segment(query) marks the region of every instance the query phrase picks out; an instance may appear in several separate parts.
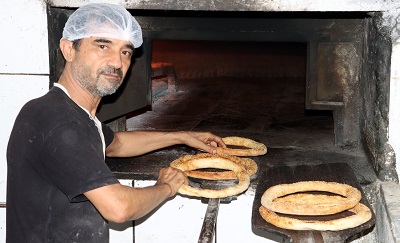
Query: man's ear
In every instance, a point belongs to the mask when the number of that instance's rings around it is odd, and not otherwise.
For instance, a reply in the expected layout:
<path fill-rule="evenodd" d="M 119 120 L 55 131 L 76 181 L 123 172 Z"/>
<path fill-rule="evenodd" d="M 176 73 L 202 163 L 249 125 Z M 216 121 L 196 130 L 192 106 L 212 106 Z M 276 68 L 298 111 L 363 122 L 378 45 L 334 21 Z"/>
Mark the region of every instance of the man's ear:
<path fill-rule="evenodd" d="M 65 39 L 61 39 L 60 42 L 60 49 L 66 61 L 67 62 L 68 62 L 72 61 L 76 50 L 73 47 L 73 42 L 70 41 Z"/>

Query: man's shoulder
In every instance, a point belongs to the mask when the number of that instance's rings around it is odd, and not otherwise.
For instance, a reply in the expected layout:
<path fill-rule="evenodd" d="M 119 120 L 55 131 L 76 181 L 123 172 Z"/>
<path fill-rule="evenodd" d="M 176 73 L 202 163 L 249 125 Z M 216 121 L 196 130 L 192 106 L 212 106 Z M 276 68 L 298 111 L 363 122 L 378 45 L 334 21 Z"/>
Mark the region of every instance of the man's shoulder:
<path fill-rule="evenodd" d="M 21 125 L 30 127 L 34 130 L 44 132 L 44 130 L 50 131 L 65 124 L 68 124 L 82 122 L 83 119 L 88 118 L 84 111 L 77 105 L 61 90 L 57 88 L 52 88 L 49 92 L 42 96 L 26 103 L 22 108 L 16 119 L 15 125 L 17 126 Z"/>
<path fill-rule="evenodd" d="M 54 119 L 55 118 L 64 116 L 69 118 L 71 113 L 76 113 L 80 111 L 79 107 L 59 88 L 53 87 L 49 92 L 42 96 L 32 100 L 26 103 L 21 110 L 21 112 L 34 115 L 37 119 L 44 119 L 50 117 Z"/>
<path fill-rule="evenodd" d="M 69 97 L 61 90 L 59 88 L 53 87 L 54 88 L 50 89 L 47 93 L 40 97 L 31 100 L 27 102 L 24 106 L 24 107 L 28 107 L 30 109 L 45 107 L 54 107 L 66 105 L 64 104 L 69 102 L 68 101 Z"/>

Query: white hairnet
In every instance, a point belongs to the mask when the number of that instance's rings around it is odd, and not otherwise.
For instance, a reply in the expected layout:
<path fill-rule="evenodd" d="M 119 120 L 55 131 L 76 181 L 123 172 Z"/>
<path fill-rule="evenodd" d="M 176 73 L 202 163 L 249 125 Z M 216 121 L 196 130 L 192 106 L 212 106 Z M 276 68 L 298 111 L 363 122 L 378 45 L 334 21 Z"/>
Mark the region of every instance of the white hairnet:
<path fill-rule="evenodd" d="M 62 38 L 71 41 L 83 38 L 94 36 L 124 40 L 130 41 L 133 45 L 136 48 L 140 47 L 143 41 L 141 27 L 133 16 L 123 7 L 118 5 L 105 3 L 90 3 L 79 8 L 70 16 L 65 25 Z"/>

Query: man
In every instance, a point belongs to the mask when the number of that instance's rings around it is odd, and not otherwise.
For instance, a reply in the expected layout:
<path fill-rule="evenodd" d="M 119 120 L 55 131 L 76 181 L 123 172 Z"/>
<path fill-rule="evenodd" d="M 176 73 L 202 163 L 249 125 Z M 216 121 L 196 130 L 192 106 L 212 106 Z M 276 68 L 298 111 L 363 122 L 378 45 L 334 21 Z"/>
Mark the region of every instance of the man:
<path fill-rule="evenodd" d="M 21 110 L 15 122 L 10 138 L 7 150 L 8 173 L 7 186 L 7 242 L 108 242 L 109 238 L 107 221 L 122 222 L 139 218 L 148 213 L 168 198 L 174 196 L 181 185 L 189 181 L 181 171 L 171 168 L 162 168 L 155 186 L 142 188 L 133 188 L 121 185 L 104 162 L 105 156 L 118 157 L 140 155 L 157 149 L 176 144 L 185 144 L 215 154 L 215 146 L 226 147 L 221 138 L 210 133 L 194 132 L 114 132 L 95 117 L 96 110 L 102 97 L 114 93 L 121 84 L 130 65 L 133 51 L 143 43 L 139 24 L 123 7 L 110 4 L 89 4 L 80 8 L 71 15 L 66 24 L 60 44 L 60 48 L 66 61 L 65 68 L 58 82 L 46 95 L 28 102 Z"/>

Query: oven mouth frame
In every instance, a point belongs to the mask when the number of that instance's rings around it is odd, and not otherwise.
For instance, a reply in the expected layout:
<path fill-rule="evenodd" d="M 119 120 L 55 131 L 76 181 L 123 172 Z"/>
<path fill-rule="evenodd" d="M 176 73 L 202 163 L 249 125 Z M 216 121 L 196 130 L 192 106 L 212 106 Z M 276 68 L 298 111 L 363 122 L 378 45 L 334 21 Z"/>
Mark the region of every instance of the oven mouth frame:
<path fill-rule="evenodd" d="M 306 109 L 317 110 L 331 110 L 334 116 L 335 145 L 345 147 L 359 147 L 363 143 L 362 138 L 363 127 L 359 121 L 363 120 L 362 101 L 364 83 L 368 82 L 366 68 L 363 61 L 368 54 L 364 48 L 370 37 L 365 34 L 370 27 L 370 13 L 362 12 L 268 12 L 246 11 L 226 11 L 130 10 L 142 26 L 144 42 L 138 53 L 131 71 L 127 76 L 129 82 L 125 82 L 117 93 L 103 99 L 98 114 L 100 120 L 111 121 L 133 111 L 151 104 L 151 57 L 153 40 L 195 40 L 228 41 L 283 42 L 298 42 L 307 44 Z M 59 27 L 64 24 L 72 9 L 55 8 L 49 7 L 49 20 L 50 74 L 51 85 L 56 82 L 61 72 L 63 64 L 63 58 L 58 49 L 58 41 L 63 30 Z M 338 66 L 335 71 L 331 66 Z M 346 71 L 336 71 L 340 68 Z"/>

